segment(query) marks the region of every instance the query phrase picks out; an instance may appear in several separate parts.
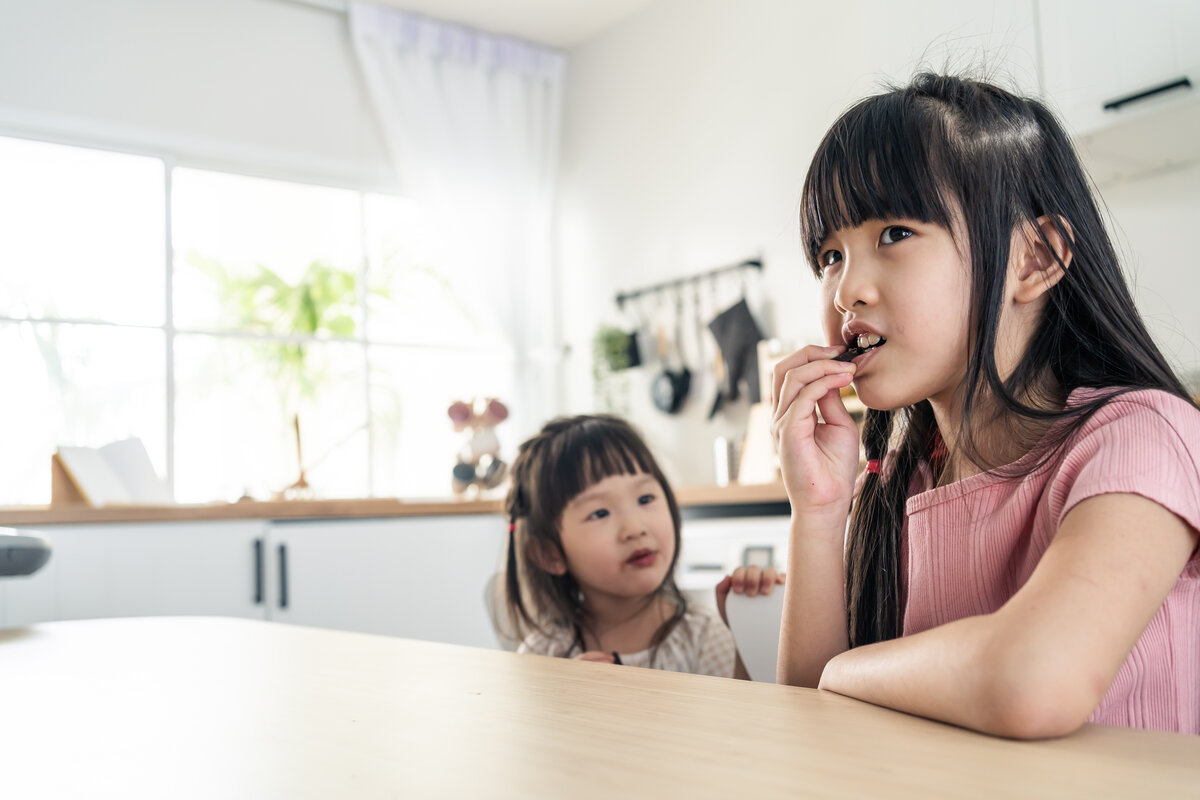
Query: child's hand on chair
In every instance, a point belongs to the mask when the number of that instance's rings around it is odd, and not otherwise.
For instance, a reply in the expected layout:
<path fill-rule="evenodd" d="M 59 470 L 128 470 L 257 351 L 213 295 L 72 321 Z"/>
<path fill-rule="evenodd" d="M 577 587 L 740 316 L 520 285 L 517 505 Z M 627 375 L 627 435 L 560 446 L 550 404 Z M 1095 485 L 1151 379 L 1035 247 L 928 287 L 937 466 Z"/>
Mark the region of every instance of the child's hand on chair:
<path fill-rule="evenodd" d="M 731 591 L 736 594 L 744 594 L 749 597 L 771 594 L 775 586 L 785 584 L 785 573 L 776 571 L 773 567 L 762 568 L 752 565 L 735 569 L 732 574 L 726 576 L 716 585 L 715 590 L 717 607 L 723 620 L 728 626 L 728 619 L 726 615 L 726 599 Z"/>

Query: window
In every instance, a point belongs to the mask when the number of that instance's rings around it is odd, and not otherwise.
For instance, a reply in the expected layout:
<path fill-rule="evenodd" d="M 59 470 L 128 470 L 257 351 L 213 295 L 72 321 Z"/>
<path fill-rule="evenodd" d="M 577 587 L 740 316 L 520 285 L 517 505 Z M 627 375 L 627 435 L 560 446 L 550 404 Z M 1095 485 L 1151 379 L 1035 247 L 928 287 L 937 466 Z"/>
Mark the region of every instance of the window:
<path fill-rule="evenodd" d="M 99 445 L 129 436 L 139 436 L 180 503 L 272 497 L 304 475 L 314 497 L 447 495 L 458 442 L 445 412 L 451 401 L 476 396 L 512 397 L 516 359 L 500 324 L 512 311 L 480 289 L 484 282 L 440 270 L 437 249 L 414 203 L 403 198 L 181 167 L 171 168 L 161 159 L 0 137 L 0 344 L 9 390 L 0 396 L 0 505 L 49 503 L 49 459 L 57 445 Z"/>

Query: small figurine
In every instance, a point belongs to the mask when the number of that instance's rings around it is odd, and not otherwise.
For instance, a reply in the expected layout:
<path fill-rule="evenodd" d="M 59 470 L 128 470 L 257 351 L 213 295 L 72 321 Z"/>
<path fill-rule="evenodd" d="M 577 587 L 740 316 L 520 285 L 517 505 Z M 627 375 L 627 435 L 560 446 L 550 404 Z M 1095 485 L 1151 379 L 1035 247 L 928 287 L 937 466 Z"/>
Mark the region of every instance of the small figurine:
<path fill-rule="evenodd" d="M 504 421 L 509 413 L 505 405 L 495 398 L 483 398 L 468 402 L 458 401 L 449 406 L 448 413 L 456 432 L 471 431 L 471 435 L 458 455 L 452 474 L 452 487 L 455 494 L 462 495 L 473 485 L 482 490 L 492 489 L 500 485 L 507 473 L 507 464 L 499 458 L 499 441 L 494 431 L 495 426 Z"/>

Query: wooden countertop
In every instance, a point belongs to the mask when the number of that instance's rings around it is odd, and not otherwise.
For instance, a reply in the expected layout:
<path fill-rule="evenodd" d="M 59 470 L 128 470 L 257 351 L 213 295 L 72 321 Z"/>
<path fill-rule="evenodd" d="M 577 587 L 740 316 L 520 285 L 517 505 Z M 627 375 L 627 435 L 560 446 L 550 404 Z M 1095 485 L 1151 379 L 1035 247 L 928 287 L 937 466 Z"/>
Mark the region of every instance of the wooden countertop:
<path fill-rule="evenodd" d="M 13 798 L 422 798 L 643 798 L 767 796 L 927 798 L 1196 797 L 1200 794 L 1200 737 L 1091 725 L 1063 739 L 1024 743 L 986 736 L 820 691 L 254 621 L 213 618 L 145 618 L 56 622 L 0 631 L 0 676 L 6 688 L 0 739 L 4 762 L 0 791 Z"/>
<path fill-rule="evenodd" d="M 354 499 L 227 503 L 195 505 L 155 506 L 35 506 L 0 508 L 0 526 L 29 526 L 92 523 L 150 521 L 190 521 L 244 519 L 352 518 L 363 518 L 502 513 L 502 499 L 488 500 L 367 498 Z M 696 487 L 676 488 L 677 500 L 683 507 L 733 505 L 786 502 L 786 494 L 781 484 Z"/>

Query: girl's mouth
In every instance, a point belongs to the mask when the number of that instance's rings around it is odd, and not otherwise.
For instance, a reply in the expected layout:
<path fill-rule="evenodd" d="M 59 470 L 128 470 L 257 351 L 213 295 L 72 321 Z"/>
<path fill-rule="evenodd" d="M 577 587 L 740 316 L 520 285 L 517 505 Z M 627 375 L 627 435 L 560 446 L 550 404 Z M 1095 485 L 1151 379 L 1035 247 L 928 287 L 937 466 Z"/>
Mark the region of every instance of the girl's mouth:
<path fill-rule="evenodd" d="M 636 551 L 628 558 L 626 563 L 632 566 L 639 567 L 646 567 L 651 566 L 655 563 L 658 554 L 654 551 L 647 549 L 641 549 Z"/>
<path fill-rule="evenodd" d="M 882 346 L 887 342 L 886 338 L 878 335 L 864 333 L 857 336 L 853 345 L 849 347 L 846 351 L 834 357 L 833 360 L 840 361 L 849 361 L 858 356 L 864 353 Z"/>

